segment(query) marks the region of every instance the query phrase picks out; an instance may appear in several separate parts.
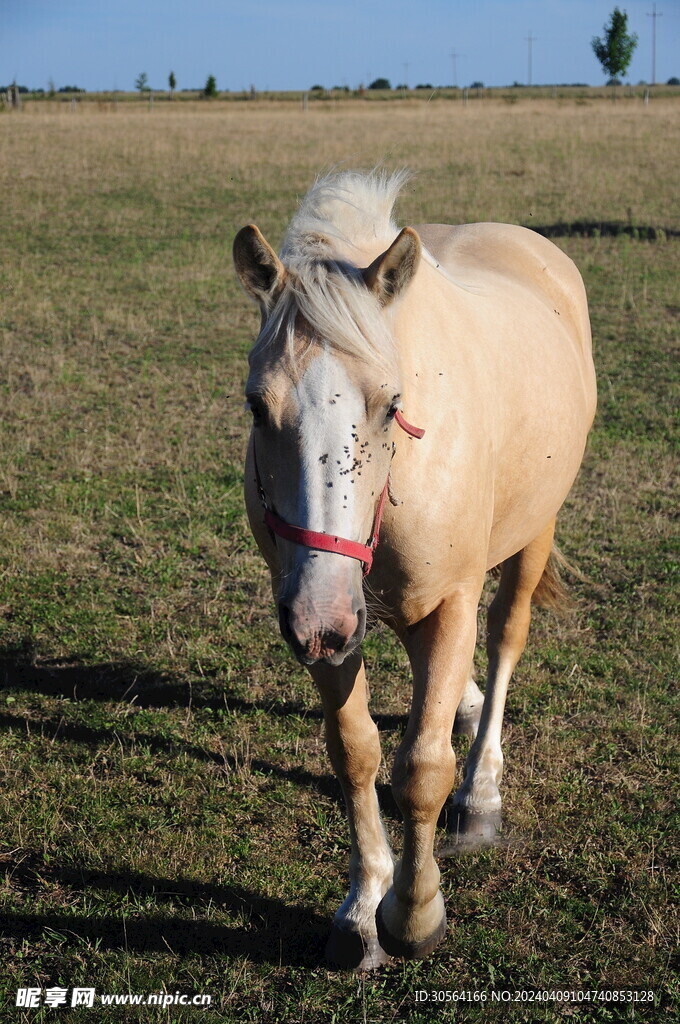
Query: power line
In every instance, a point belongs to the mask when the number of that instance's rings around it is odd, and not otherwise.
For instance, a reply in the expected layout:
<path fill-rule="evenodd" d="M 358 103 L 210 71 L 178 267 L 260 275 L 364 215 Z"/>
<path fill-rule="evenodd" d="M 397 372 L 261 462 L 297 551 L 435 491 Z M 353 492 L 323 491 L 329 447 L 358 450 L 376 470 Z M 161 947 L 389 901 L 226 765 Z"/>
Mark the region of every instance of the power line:
<path fill-rule="evenodd" d="M 652 62 L 652 85 L 656 85 L 656 22 L 657 18 L 662 16 L 663 12 L 656 12 L 656 3 L 653 3 L 653 13 L 647 13 L 647 16 L 652 18 L 653 28 Z"/>

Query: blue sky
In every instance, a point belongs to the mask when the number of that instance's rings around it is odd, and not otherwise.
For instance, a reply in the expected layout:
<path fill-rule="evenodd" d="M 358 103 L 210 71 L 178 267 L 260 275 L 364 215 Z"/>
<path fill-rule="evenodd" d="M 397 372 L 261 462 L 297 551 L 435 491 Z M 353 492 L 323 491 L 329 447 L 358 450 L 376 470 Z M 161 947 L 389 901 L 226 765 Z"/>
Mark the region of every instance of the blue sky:
<path fill-rule="evenodd" d="M 534 83 L 584 82 L 601 85 L 603 76 L 589 45 L 593 35 L 600 35 L 616 0 L 278 0 L 29 0 L 0 0 L 0 85 L 15 80 L 30 87 L 72 84 L 91 90 L 132 89 L 138 73 L 145 71 L 153 88 L 166 89 L 169 70 L 175 71 L 178 88 L 201 87 L 209 74 L 215 74 L 219 89 L 308 89 L 314 84 L 355 86 L 383 75 L 393 82 L 449 84 L 453 81 L 452 51 L 456 51 L 456 84 L 505 85 L 528 80 L 528 35 L 532 34 L 532 77 Z M 680 0 L 658 0 L 656 81 L 680 75 Z M 637 32 L 640 40 L 627 77 L 632 83 L 652 78 L 652 0 L 618 0 L 629 16 L 629 30 Z"/>

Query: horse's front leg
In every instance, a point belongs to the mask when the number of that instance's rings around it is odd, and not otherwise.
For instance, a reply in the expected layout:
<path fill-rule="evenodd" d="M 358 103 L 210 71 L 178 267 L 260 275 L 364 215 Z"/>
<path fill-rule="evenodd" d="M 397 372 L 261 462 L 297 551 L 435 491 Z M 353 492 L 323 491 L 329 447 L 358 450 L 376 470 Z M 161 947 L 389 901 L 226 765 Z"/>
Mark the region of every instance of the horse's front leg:
<path fill-rule="evenodd" d="M 372 969 L 389 959 L 378 943 L 375 917 L 378 904 L 391 884 L 393 871 L 393 860 L 381 821 L 375 785 L 381 758 L 378 730 L 368 711 L 368 692 L 361 653 L 357 652 L 336 667 L 318 664 L 309 669 L 320 694 L 324 713 L 328 754 L 344 794 L 348 815 L 351 843 L 349 895 L 336 913 L 326 951 L 327 959 L 338 966 L 366 970 Z"/>
<path fill-rule="evenodd" d="M 381 945 L 390 954 L 411 957 L 424 957 L 445 937 L 446 915 L 443 897 L 439 889 L 440 873 L 432 853 L 438 816 L 453 786 L 456 764 L 451 739 L 454 716 L 467 682 L 475 646 L 477 605 L 481 588 L 481 579 L 479 586 L 446 599 L 438 608 L 402 636 L 412 665 L 414 680 L 413 704 L 406 732 L 395 758 L 392 779 L 393 793 L 405 819 L 403 853 L 395 868 L 393 885 L 380 903 L 377 916 L 378 933 Z"/>

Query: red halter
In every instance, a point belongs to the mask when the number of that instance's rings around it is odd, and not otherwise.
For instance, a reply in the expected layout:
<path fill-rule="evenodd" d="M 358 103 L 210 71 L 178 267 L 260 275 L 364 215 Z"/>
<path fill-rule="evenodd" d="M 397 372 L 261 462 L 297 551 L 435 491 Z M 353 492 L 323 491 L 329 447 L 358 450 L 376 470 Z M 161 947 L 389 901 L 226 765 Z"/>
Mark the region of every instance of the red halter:
<path fill-rule="evenodd" d="M 332 535 L 307 529 L 289 524 L 270 509 L 261 481 L 253 445 L 256 479 L 259 496 L 265 510 L 264 519 L 265 523 L 272 532 L 291 542 L 310 548 L 338 553 L 355 559 L 363 563 L 363 576 L 367 575 L 371 568 L 373 560 L 373 555 L 378 543 L 381 524 L 389 486 L 389 475 L 377 504 L 370 539 L 366 545 Z M 399 409 L 394 417 L 399 426 L 409 435 L 419 439 L 424 436 L 425 430 L 414 426 L 406 421 Z"/>

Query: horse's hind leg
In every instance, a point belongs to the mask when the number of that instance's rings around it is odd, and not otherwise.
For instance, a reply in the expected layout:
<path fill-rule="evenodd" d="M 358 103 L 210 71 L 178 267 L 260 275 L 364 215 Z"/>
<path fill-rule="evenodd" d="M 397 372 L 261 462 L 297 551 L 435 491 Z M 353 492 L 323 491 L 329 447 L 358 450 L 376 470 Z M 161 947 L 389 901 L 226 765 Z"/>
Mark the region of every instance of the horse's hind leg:
<path fill-rule="evenodd" d="M 361 655 L 357 652 L 337 667 L 321 664 L 313 666 L 310 671 L 321 696 L 325 722 L 328 753 L 344 794 L 347 810 L 351 842 L 349 895 L 336 913 L 326 952 L 327 959 L 336 966 L 365 970 L 373 969 L 389 959 L 378 943 L 375 918 L 376 908 L 392 881 L 393 861 L 381 821 L 375 786 L 375 781 L 381 758 L 378 730 L 368 711 L 366 679 Z"/>
<path fill-rule="evenodd" d="M 454 796 L 448 815 L 448 829 L 457 835 L 458 842 L 475 845 L 494 841 L 501 822 L 501 799 L 499 789 L 503 768 L 503 757 L 501 749 L 501 730 L 508 685 L 513 671 L 526 644 L 531 614 L 531 599 L 543 575 L 551 551 L 555 524 L 553 520 L 535 540 L 503 563 L 498 590 L 488 611 L 488 676 L 483 707 L 476 736 L 466 760 L 464 781 Z"/>

